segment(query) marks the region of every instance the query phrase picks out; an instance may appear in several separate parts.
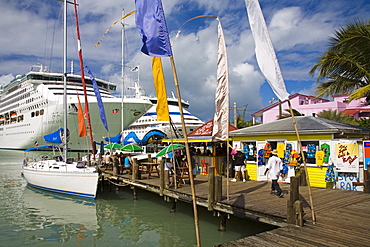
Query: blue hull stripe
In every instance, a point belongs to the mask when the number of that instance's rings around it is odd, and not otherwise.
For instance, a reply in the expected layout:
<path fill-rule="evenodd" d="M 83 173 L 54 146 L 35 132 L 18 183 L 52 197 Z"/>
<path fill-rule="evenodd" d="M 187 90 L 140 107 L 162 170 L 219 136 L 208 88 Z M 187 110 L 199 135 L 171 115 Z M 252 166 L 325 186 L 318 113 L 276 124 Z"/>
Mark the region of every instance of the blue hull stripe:
<path fill-rule="evenodd" d="M 69 191 L 59 190 L 45 187 L 39 186 L 29 183 L 27 183 L 31 186 L 40 189 L 57 193 L 60 193 L 75 196 L 91 199 L 95 199 L 95 195 L 93 194 L 88 194 L 75 192 Z"/>

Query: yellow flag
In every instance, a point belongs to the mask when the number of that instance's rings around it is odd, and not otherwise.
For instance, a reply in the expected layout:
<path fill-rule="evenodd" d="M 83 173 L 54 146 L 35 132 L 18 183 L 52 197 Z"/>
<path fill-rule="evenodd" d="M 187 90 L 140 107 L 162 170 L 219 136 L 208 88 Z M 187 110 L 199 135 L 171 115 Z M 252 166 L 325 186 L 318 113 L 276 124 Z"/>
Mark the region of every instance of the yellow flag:
<path fill-rule="evenodd" d="M 166 88 L 163 71 L 161 59 L 161 57 L 152 57 L 152 73 L 154 81 L 155 91 L 156 89 L 157 103 L 156 107 L 157 117 L 157 121 L 168 121 L 170 120 L 169 115 L 168 103 L 167 99 Z"/>

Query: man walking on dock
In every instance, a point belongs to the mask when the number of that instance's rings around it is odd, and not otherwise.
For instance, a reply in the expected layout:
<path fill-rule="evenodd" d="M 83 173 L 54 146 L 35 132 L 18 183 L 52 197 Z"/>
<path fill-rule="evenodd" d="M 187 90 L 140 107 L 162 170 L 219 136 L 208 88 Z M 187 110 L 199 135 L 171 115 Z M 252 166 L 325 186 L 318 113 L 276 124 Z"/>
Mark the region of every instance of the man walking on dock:
<path fill-rule="evenodd" d="M 272 181 L 271 190 L 271 194 L 276 194 L 278 197 L 283 198 L 283 193 L 278 183 L 278 181 L 282 168 L 283 170 L 283 165 L 281 160 L 278 156 L 277 157 L 278 153 L 276 149 L 274 149 L 271 154 L 272 154 L 268 161 L 264 174 L 265 176 L 269 170 L 269 177 L 270 177 Z"/>

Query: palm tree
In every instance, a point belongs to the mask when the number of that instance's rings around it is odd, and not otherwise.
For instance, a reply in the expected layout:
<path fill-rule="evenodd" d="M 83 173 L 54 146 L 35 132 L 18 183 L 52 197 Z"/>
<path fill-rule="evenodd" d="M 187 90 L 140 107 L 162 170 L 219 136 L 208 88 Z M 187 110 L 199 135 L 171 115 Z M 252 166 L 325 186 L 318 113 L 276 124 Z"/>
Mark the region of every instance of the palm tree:
<path fill-rule="evenodd" d="M 335 32 L 335 36 L 330 39 L 328 50 L 319 58 L 317 64 L 312 67 L 309 73 L 313 77 L 316 71 L 318 73 L 317 82 L 325 78 L 328 79 L 317 86 L 317 97 L 328 96 L 332 96 L 338 94 L 350 94 L 350 100 L 366 97 L 369 102 L 370 98 L 370 22 L 353 21 L 355 22 L 351 23 Z"/>
<path fill-rule="evenodd" d="M 280 119 L 287 118 L 291 117 L 291 113 L 289 109 L 285 109 L 286 113 L 284 113 L 278 118 Z M 298 110 L 292 109 L 294 117 L 295 116 L 304 116 L 304 114 L 300 113 Z"/>
<path fill-rule="evenodd" d="M 323 118 L 334 121 L 348 124 L 355 125 L 359 125 L 359 124 L 358 120 L 353 117 L 354 116 L 344 115 L 342 111 L 332 110 L 334 109 L 330 109 L 328 110 L 324 110 L 318 113 L 317 112 L 317 117 Z"/>

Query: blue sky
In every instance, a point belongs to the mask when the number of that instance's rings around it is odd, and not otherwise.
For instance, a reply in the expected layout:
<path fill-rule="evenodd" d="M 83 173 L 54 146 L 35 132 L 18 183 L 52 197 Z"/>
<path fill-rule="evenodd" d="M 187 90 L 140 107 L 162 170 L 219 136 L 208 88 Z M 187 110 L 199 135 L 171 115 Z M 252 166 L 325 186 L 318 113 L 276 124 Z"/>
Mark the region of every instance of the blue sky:
<path fill-rule="evenodd" d="M 219 17 L 223 27 L 227 45 L 230 87 L 230 105 L 236 102 L 238 107 L 247 106 L 245 118 L 250 120 L 250 114 L 268 106 L 270 100 L 275 96 L 257 66 L 254 51 L 254 42 L 251 34 L 244 0 L 162 0 L 172 45 L 182 98 L 190 103 L 190 111 L 204 121 L 213 118 L 216 82 L 217 42 L 217 22 L 212 18 L 201 18 L 185 24 L 179 37 L 175 38 L 177 31 L 189 19 L 198 15 L 214 15 Z M 312 0 L 308 1 L 284 0 L 259 0 L 261 5 L 287 88 L 289 94 L 300 93 L 310 95 L 315 93 L 316 79 L 309 76 L 308 72 L 318 57 L 326 50 L 329 39 L 336 30 L 355 20 L 368 20 L 370 11 L 370 1 L 366 0 Z M 4 84 L 18 74 L 26 73 L 34 64 L 41 63 L 47 65 L 50 71 L 62 71 L 62 47 L 61 10 L 62 2 L 49 0 L 0 0 L 1 7 L 0 38 L 0 84 Z M 95 76 L 121 84 L 121 25 L 117 24 L 108 32 L 100 45 L 94 49 L 95 44 L 100 40 L 106 29 L 122 16 L 122 9 L 127 13 L 135 10 L 134 0 L 107 0 L 101 1 L 79 0 L 80 25 L 84 62 L 93 72 Z M 134 15 L 126 18 L 125 53 L 125 91 L 131 93 L 127 88 L 139 77 L 140 83 L 148 94 L 154 94 L 153 80 L 151 73 L 151 59 L 140 52 L 141 44 L 140 37 L 135 25 Z M 77 46 L 72 6 L 69 6 L 68 61 L 75 61 L 74 71 L 78 71 Z M 163 58 L 168 95 L 175 91 L 169 59 Z M 139 72 L 131 72 L 131 68 L 139 64 Z M 242 110 L 237 111 L 242 114 Z"/>

